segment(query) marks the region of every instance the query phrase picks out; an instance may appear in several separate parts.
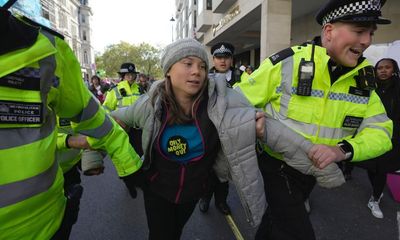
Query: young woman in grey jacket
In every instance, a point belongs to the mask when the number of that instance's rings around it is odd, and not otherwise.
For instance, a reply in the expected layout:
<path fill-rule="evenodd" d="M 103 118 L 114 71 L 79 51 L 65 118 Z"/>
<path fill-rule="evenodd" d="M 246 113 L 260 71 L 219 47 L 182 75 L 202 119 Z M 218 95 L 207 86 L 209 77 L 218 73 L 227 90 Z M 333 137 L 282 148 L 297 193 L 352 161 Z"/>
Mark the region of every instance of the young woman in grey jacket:
<path fill-rule="evenodd" d="M 207 75 L 208 63 L 207 53 L 203 45 L 193 39 L 180 39 L 166 47 L 161 58 L 161 63 L 165 76 L 165 80 L 155 82 L 148 93 L 140 97 L 133 105 L 110 113 L 124 127 L 133 127 L 143 129 L 142 144 L 144 153 L 142 170 L 133 178 L 124 179 L 130 191 L 134 191 L 134 186 L 138 185 L 143 189 L 145 208 L 149 230 L 149 239 L 179 239 L 183 228 L 191 215 L 199 199 L 207 190 L 209 177 L 213 168 L 221 179 L 230 178 L 235 185 L 249 223 L 255 226 L 259 224 L 267 204 L 265 198 L 262 177 L 258 169 L 256 149 L 255 145 L 257 136 L 274 145 L 279 149 L 280 144 L 268 138 L 268 134 L 264 134 L 265 128 L 264 114 L 255 110 L 240 93 L 226 87 L 224 76 L 215 75 L 209 79 Z M 289 144 L 297 147 L 283 150 L 293 153 L 301 151 L 301 158 L 307 159 L 306 152 L 312 147 L 302 137 L 294 134 L 278 140 L 285 141 L 285 148 Z M 274 131 L 272 121 L 268 131 L 282 133 L 286 131 L 277 121 L 279 128 Z"/>

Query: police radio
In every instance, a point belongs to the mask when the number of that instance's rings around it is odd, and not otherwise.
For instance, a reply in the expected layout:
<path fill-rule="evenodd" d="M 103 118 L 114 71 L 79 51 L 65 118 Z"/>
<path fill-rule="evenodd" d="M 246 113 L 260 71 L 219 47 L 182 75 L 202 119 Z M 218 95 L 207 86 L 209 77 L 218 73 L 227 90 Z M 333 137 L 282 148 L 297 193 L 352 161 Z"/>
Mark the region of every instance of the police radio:
<path fill-rule="evenodd" d="M 119 89 L 120 94 L 124 97 L 128 96 L 127 95 L 127 93 L 125 89 L 126 88 L 120 88 L 122 89 Z"/>
<path fill-rule="evenodd" d="M 312 46 L 312 48 L 311 59 L 308 61 L 303 58 L 301 60 L 299 65 L 297 93 L 297 95 L 304 96 L 311 96 L 312 84 L 314 76 L 315 71 L 314 54 L 315 46 L 313 41 Z"/>
<path fill-rule="evenodd" d="M 363 68 L 358 71 L 358 76 L 355 76 L 356 83 L 358 88 L 365 90 L 369 90 L 370 91 L 376 89 L 377 85 L 376 80 L 374 68 L 372 66 L 368 66 Z"/>

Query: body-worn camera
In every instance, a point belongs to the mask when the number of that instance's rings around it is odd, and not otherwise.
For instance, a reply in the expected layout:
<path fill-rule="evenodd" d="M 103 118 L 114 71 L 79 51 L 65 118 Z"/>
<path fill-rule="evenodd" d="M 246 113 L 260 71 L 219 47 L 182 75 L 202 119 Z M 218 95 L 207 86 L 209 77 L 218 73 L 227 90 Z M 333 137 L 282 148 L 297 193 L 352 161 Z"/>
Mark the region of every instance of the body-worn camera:
<path fill-rule="evenodd" d="M 376 89 L 377 86 L 375 72 L 373 67 L 372 66 L 368 66 L 363 68 L 358 71 L 358 76 L 355 76 L 356 84 L 357 82 L 357 87 L 364 90 L 368 90 L 370 91 Z"/>

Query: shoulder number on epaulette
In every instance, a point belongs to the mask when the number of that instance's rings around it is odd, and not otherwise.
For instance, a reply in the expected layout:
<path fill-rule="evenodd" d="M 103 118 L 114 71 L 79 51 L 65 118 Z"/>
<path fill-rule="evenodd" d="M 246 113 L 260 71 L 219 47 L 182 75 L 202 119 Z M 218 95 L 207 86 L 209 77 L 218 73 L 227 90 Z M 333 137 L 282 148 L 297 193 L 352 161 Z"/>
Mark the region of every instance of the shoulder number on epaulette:
<path fill-rule="evenodd" d="M 290 56 L 294 55 L 294 50 L 293 52 L 292 48 L 287 48 L 283 50 L 269 57 L 269 58 L 273 65 L 274 65 L 285 59 Z"/>

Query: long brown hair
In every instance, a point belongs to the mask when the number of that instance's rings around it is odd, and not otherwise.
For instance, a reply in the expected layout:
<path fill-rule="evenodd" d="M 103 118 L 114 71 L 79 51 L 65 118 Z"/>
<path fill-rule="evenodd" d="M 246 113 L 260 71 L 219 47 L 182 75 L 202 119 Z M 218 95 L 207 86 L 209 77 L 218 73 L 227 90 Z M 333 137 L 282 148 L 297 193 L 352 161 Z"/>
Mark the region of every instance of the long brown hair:
<path fill-rule="evenodd" d="M 153 95 L 152 100 L 153 106 L 158 95 L 161 100 L 168 108 L 169 112 L 167 122 L 169 124 L 181 124 L 189 122 L 194 119 L 195 112 L 195 106 L 205 97 L 207 93 L 206 89 L 208 88 L 208 82 L 209 82 L 207 74 L 206 75 L 205 83 L 198 93 L 194 96 L 194 100 L 192 104 L 190 115 L 186 115 L 178 102 L 173 92 L 170 76 L 166 77 L 162 83 L 158 84 L 155 90 L 155 94 Z"/>

